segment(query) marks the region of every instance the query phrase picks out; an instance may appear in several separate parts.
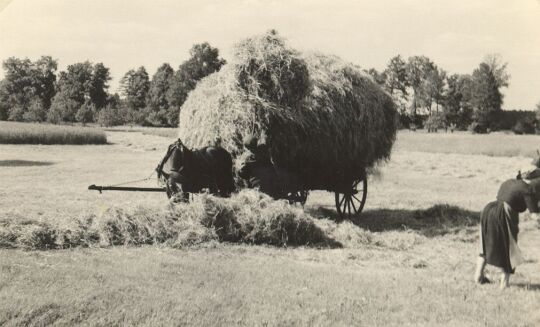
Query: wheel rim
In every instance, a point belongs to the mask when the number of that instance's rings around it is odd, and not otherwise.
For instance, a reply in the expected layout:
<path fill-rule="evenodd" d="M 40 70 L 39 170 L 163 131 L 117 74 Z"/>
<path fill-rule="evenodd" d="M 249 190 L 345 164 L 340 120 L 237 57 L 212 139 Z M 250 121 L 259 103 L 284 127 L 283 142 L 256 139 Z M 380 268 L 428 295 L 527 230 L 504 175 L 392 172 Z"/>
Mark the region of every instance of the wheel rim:
<path fill-rule="evenodd" d="M 336 192 L 335 195 L 336 208 L 338 213 L 342 219 L 349 219 L 358 214 L 363 210 L 366 201 L 367 193 L 367 178 L 354 180 L 349 191 L 343 192 Z"/>

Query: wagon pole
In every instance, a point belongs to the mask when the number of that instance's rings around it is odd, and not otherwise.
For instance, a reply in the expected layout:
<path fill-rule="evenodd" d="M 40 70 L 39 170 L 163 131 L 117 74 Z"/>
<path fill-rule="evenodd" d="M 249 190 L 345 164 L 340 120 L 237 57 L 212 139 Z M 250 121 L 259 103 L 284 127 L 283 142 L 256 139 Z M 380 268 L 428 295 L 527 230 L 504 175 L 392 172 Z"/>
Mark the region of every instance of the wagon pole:
<path fill-rule="evenodd" d="M 149 192 L 166 192 L 166 187 L 151 188 L 153 187 L 132 187 L 120 186 L 134 183 L 144 181 L 151 179 L 155 172 L 154 170 L 147 178 L 136 180 L 121 183 L 113 185 L 107 186 L 102 186 L 93 184 L 88 187 L 88 190 L 96 190 L 100 192 L 100 194 L 104 191 L 108 190 L 112 191 L 116 191 Z"/>
<path fill-rule="evenodd" d="M 164 187 L 162 188 L 138 187 L 128 187 L 106 186 L 101 186 L 93 184 L 88 187 L 88 190 L 96 190 L 100 192 L 108 190 L 113 191 L 130 191 L 151 192 L 165 192 L 166 190 Z"/>

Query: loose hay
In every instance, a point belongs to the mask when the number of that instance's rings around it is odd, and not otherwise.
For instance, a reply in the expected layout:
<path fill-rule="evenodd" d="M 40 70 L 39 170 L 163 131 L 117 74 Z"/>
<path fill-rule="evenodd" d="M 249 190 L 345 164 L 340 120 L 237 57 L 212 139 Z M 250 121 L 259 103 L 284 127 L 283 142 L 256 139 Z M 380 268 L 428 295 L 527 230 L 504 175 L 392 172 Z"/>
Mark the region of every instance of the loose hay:
<path fill-rule="evenodd" d="M 450 233 L 453 238 L 465 242 L 475 241 L 477 237 L 478 214 L 450 205 L 442 204 L 418 211 L 407 217 L 378 217 L 385 225 L 383 229 L 369 224 L 363 228 L 349 221 L 338 223 L 329 219 L 313 217 L 301 208 L 281 200 L 277 201 L 266 195 L 255 190 L 246 189 L 226 199 L 205 194 L 195 197 L 193 202 L 185 204 L 173 204 L 166 206 L 142 206 L 126 209 L 113 206 L 98 213 L 92 212 L 75 218 L 64 212 L 45 219 L 27 217 L 14 213 L 0 213 L 0 248 L 15 248 L 44 250 L 83 247 L 131 246 L 152 245 L 176 248 L 220 242 L 252 244 L 264 244 L 283 247 L 295 246 L 362 248 L 377 247 L 396 251 L 410 249 L 425 242 L 426 237 L 436 237 Z M 528 220 L 529 226 L 535 222 Z"/>
<path fill-rule="evenodd" d="M 207 195 L 198 196 L 190 204 L 175 204 L 166 208 L 154 207 L 139 207 L 132 209 L 110 208 L 98 214 L 92 213 L 77 217 L 64 216 L 51 219 L 46 222 L 38 219 L 26 219 L 17 215 L 3 215 L 0 219 L 0 248 L 47 249 L 98 246 L 103 247 L 121 245 L 128 246 L 151 245 L 162 245 L 176 248 L 214 241 L 275 245 L 280 246 L 299 245 L 338 246 L 324 231 L 318 227 L 314 218 L 283 201 L 275 201 L 268 196 L 253 190 L 245 190 L 226 199 Z"/>
<path fill-rule="evenodd" d="M 233 59 L 219 71 L 203 79 L 191 93 L 181 109 L 179 131 L 179 136 L 187 146 L 196 147 L 219 145 L 231 152 L 234 158 L 242 158 L 243 149 L 242 140 L 251 135 L 266 139 L 275 165 L 299 174 L 313 185 L 305 185 L 312 189 L 330 189 L 340 179 L 349 181 L 381 160 L 388 159 L 395 139 L 397 111 L 391 97 L 356 66 L 345 62 L 337 57 L 318 54 L 302 54 L 288 47 L 283 39 L 272 31 L 263 35 L 243 40 L 235 46 Z"/>

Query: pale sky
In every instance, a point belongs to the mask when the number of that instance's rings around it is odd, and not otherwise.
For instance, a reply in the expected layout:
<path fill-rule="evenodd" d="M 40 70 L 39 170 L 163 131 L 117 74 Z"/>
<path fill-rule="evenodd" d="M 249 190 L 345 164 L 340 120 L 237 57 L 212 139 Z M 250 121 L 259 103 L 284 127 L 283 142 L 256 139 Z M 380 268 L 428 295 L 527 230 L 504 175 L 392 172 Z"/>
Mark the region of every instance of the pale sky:
<path fill-rule="evenodd" d="M 0 0 L 0 62 L 12 56 L 34 60 L 45 54 L 59 60 L 61 71 L 69 64 L 83 61 L 102 62 L 112 70 L 111 91 L 115 92 L 119 79 L 130 69 L 144 65 L 151 76 L 163 62 L 168 62 L 175 68 L 188 57 L 188 52 L 193 44 L 206 41 L 219 48 L 226 60 L 233 44 L 242 38 L 274 28 L 298 49 L 315 50 L 340 56 L 365 68 L 383 69 L 391 57 L 397 54 L 407 57 L 413 55 L 425 55 L 450 73 L 471 73 L 487 54 L 498 53 L 508 64 L 508 70 L 511 75 L 510 87 L 504 90 L 505 96 L 504 108 L 532 110 L 540 100 L 540 0 L 381 0 L 377 1 L 327 0 L 197 0 L 187 1 L 157 0 L 153 1 L 131 0 Z"/>

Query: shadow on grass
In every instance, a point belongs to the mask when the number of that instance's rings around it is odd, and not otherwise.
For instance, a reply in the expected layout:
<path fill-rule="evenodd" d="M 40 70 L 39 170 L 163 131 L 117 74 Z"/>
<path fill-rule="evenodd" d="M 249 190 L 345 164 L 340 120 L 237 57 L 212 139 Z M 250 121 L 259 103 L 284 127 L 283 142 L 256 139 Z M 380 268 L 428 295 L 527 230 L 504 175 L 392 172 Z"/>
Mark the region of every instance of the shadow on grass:
<path fill-rule="evenodd" d="M 446 204 L 438 204 L 429 208 L 416 210 L 396 209 L 384 209 L 366 210 L 350 221 L 359 227 L 374 232 L 380 232 L 398 230 L 414 230 L 427 237 L 432 237 L 445 235 L 449 233 L 455 233 L 464 229 L 464 227 L 474 227 L 479 224 L 480 212 L 472 211 L 455 206 Z M 305 209 L 308 213 L 317 218 L 329 218 L 336 221 L 341 220 L 336 211 L 328 208 L 320 207 L 319 208 Z M 468 233 L 475 233 L 477 232 L 469 229 Z"/>
<path fill-rule="evenodd" d="M 516 283 L 515 286 L 522 289 L 532 291 L 540 291 L 540 284 L 536 284 L 520 283 Z"/>
<path fill-rule="evenodd" d="M 0 160 L 0 167 L 20 167 L 41 166 L 47 166 L 56 164 L 54 162 L 44 161 L 38 161 L 18 160 Z"/>

